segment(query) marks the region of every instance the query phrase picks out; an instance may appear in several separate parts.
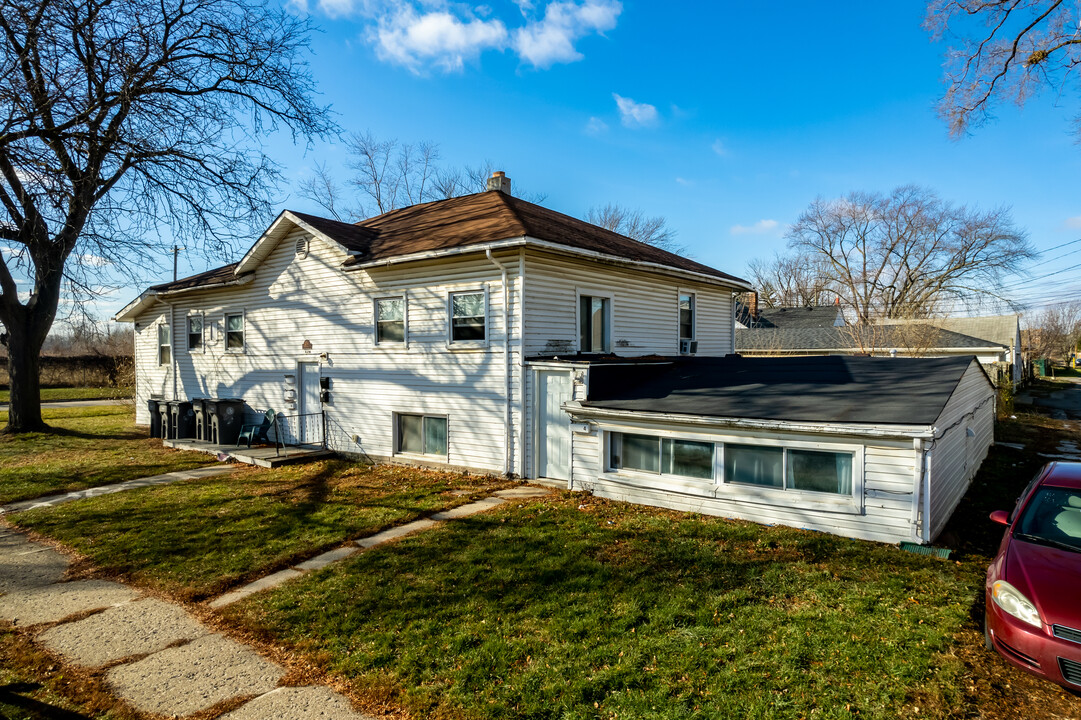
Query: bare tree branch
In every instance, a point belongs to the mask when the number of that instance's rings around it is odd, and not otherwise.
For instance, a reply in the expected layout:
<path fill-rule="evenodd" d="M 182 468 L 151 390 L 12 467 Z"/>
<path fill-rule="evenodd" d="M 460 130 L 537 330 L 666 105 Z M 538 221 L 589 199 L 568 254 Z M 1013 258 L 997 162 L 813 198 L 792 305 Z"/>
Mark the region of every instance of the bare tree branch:
<path fill-rule="evenodd" d="M 675 239 L 676 234 L 674 230 L 668 227 L 666 219 L 662 216 L 648 217 L 640 210 L 633 210 L 612 202 L 602 207 L 596 206 L 589 209 L 585 219 L 591 223 L 634 239 L 678 254 L 685 251 L 684 247 L 678 244 Z"/>

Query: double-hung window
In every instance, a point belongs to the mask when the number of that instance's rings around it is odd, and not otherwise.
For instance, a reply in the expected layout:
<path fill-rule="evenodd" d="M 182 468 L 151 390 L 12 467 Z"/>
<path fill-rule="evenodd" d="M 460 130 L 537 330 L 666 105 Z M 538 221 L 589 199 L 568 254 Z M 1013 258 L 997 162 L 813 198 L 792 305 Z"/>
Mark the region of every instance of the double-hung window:
<path fill-rule="evenodd" d="M 404 296 L 380 298 L 375 300 L 376 337 L 376 344 L 393 343 L 404 343 L 406 338 L 406 301 Z"/>
<path fill-rule="evenodd" d="M 189 351 L 202 351 L 204 347 L 204 316 L 201 314 L 187 316 L 187 343 Z"/>
<path fill-rule="evenodd" d="M 243 313 L 225 314 L 225 327 L 226 351 L 236 353 L 243 352 L 245 348 L 245 317 Z"/>
<path fill-rule="evenodd" d="M 688 341 L 695 339 L 695 295 L 690 293 L 680 293 L 678 298 L 679 308 L 679 339 Z"/>
<path fill-rule="evenodd" d="M 159 365 L 167 365 L 171 363 L 171 326 L 167 323 L 158 324 L 157 332 L 158 346 L 158 357 Z"/>
<path fill-rule="evenodd" d="M 450 343 L 483 343 L 486 339 L 486 299 L 484 291 L 450 292 L 449 299 L 450 325 Z"/>
<path fill-rule="evenodd" d="M 443 456 L 447 456 L 447 434 L 448 425 L 447 418 L 442 416 L 431 416 L 415 414 L 397 414 L 397 452 L 404 453 Z"/>
<path fill-rule="evenodd" d="M 611 300 L 606 297 L 579 295 L 579 324 L 580 328 L 579 351 L 583 353 L 606 353 L 611 351 Z"/>

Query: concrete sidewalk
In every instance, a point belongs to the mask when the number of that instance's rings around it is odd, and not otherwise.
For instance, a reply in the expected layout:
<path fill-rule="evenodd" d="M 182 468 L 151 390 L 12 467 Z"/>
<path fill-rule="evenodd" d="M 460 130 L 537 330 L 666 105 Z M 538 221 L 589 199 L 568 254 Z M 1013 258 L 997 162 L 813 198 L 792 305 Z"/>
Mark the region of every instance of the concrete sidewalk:
<path fill-rule="evenodd" d="M 43 544 L 31 542 L 23 534 L 0 526 L 0 618 L 20 628 L 28 627 L 36 642 L 74 665 L 85 668 L 105 668 L 105 679 L 115 695 L 143 713 L 183 718 L 200 712 L 220 720 L 376 720 L 370 716 L 355 712 L 345 697 L 323 686 L 279 687 L 286 669 L 260 656 L 254 649 L 211 631 L 181 606 L 150 597 L 121 583 L 101 580 L 63 581 L 70 562 L 64 555 Z M 216 599 L 210 607 L 220 607 L 371 548 L 417 532 L 497 507 L 509 500 L 542 497 L 551 491 L 533 487 L 517 487 L 377 534 L 324 553 L 294 567 L 273 574 Z M 225 707 L 234 707 L 238 700 L 245 701 L 240 707 L 222 716 Z"/>
<path fill-rule="evenodd" d="M 235 720 L 261 718 L 368 720 L 372 717 L 354 712 L 346 698 L 324 687 L 278 688 L 286 670 L 247 647 L 206 628 L 180 606 L 147 597 L 120 583 L 97 580 L 62 582 L 69 560 L 47 546 L 31 542 L 22 535 L 0 527 L 0 618 L 21 627 L 29 626 L 37 642 L 74 665 L 87 668 L 110 666 L 105 672 L 106 681 L 117 696 L 141 712 L 178 717 L 209 711 L 225 702 L 249 700 L 225 717 Z M 41 632 L 34 633 L 34 625 L 43 625 Z M 72 615 L 82 619 L 63 622 Z"/>

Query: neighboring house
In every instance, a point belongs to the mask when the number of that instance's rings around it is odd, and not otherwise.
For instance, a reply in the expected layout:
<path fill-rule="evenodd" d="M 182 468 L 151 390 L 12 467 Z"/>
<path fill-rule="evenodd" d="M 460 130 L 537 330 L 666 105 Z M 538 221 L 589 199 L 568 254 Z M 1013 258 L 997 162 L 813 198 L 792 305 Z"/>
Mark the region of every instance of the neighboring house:
<path fill-rule="evenodd" d="M 1022 378 L 1019 319 L 1016 315 L 968 318 L 940 318 L 925 320 L 884 320 L 873 326 L 846 325 L 834 306 L 815 308 L 786 308 L 763 311 L 758 322 L 747 328 L 736 327 L 736 351 L 745 356 L 868 354 L 885 356 L 941 357 L 975 355 L 996 379 L 1003 368 L 1008 379 L 1015 383 Z"/>
<path fill-rule="evenodd" d="M 242 397 L 252 418 L 273 407 L 290 439 L 378 460 L 498 473 L 550 481 L 628 500 L 820 529 L 868 539 L 930 541 L 991 442 L 987 378 L 974 363 L 912 360 L 910 380 L 900 385 L 890 360 L 844 359 L 825 375 L 816 371 L 823 358 L 790 359 L 786 365 L 734 357 L 734 295 L 751 289 L 744 280 L 511 196 L 507 178 L 494 175 L 487 192 L 404 208 L 353 225 L 288 211 L 279 216 L 238 263 L 146 290 L 116 316 L 135 325 L 137 422 L 147 423 L 150 398 Z M 696 389 L 671 408 L 650 378 L 685 377 Z M 863 403 L 870 393 L 889 400 L 890 413 L 852 415 L 845 408 Z M 753 394 L 772 397 L 768 418 L 739 411 Z M 614 388 L 625 391 L 638 407 L 608 407 Z M 806 401 L 833 410 L 813 419 L 799 414 Z M 960 424 L 973 432 L 963 449 L 954 441 Z M 914 395 L 925 396 L 917 408 L 906 405 Z M 817 372 L 816 392 L 802 400 Z M 919 374 L 934 375 L 917 389 Z"/>
<path fill-rule="evenodd" d="M 757 310 L 753 307 L 746 307 L 742 305 L 737 310 L 737 329 L 753 328 L 758 329 L 804 329 L 842 327 L 846 325 L 843 313 L 838 305 L 772 308 Z"/>

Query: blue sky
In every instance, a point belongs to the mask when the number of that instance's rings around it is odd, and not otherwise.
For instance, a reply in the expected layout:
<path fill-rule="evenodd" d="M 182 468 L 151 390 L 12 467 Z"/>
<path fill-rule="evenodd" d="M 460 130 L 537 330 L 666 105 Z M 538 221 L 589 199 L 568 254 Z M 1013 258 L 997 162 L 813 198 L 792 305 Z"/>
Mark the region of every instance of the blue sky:
<path fill-rule="evenodd" d="M 411 3 L 376 0 L 292 0 L 293 11 L 310 13 L 321 30 L 313 39 L 312 70 L 322 95 L 346 131 L 369 131 L 378 138 L 438 142 L 443 164 L 462 167 L 492 160 L 522 189 L 546 194 L 545 206 L 580 217 L 592 206 L 615 202 L 665 218 L 694 258 L 730 273 L 746 276 L 748 262 L 784 249 L 783 231 L 816 196 L 832 198 L 857 190 L 886 192 L 906 182 L 926 185 L 954 202 L 985 207 L 1008 206 L 1039 250 L 1081 238 L 1081 207 L 1076 180 L 1081 174 L 1081 148 L 1071 126 L 1078 109 L 1072 99 L 1039 96 L 1023 109 L 1001 106 L 996 121 L 958 142 L 950 139 L 934 108 L 943 89 L 941 65 L 947 45 L 933 43 L 921 25 L 926 5 L 921 2 L 644 3 L 631 0 L 492 1 L 484 5 L 418 0 Z M 340 147 L 323 143 L 306 150 L 277 135 L 267 139 L 267 149 L 295 183 L 320 161 L 346 178 Z M 1053 277 L 1061 297 L 1081 296 L 1081 271 Z M 227 261 L 181 256 L 182 276 Z M 1042 300 L 1048 293 L 1047 280 L 1020 285 L 1021 293 Z M 1081 254 L 1039 266 L 1034 276 L 1081 262 Z M 134 286 L 101 306 L 109 314 L 139 292 Z M 318 208 L 293 194 L 278 207 L 312 211 Z M 164 259 L 158 281 L 171 277 L 171 263 Z M 1081 248 L 1080 244 L 1052 252 L 1047 258 Z"/>

